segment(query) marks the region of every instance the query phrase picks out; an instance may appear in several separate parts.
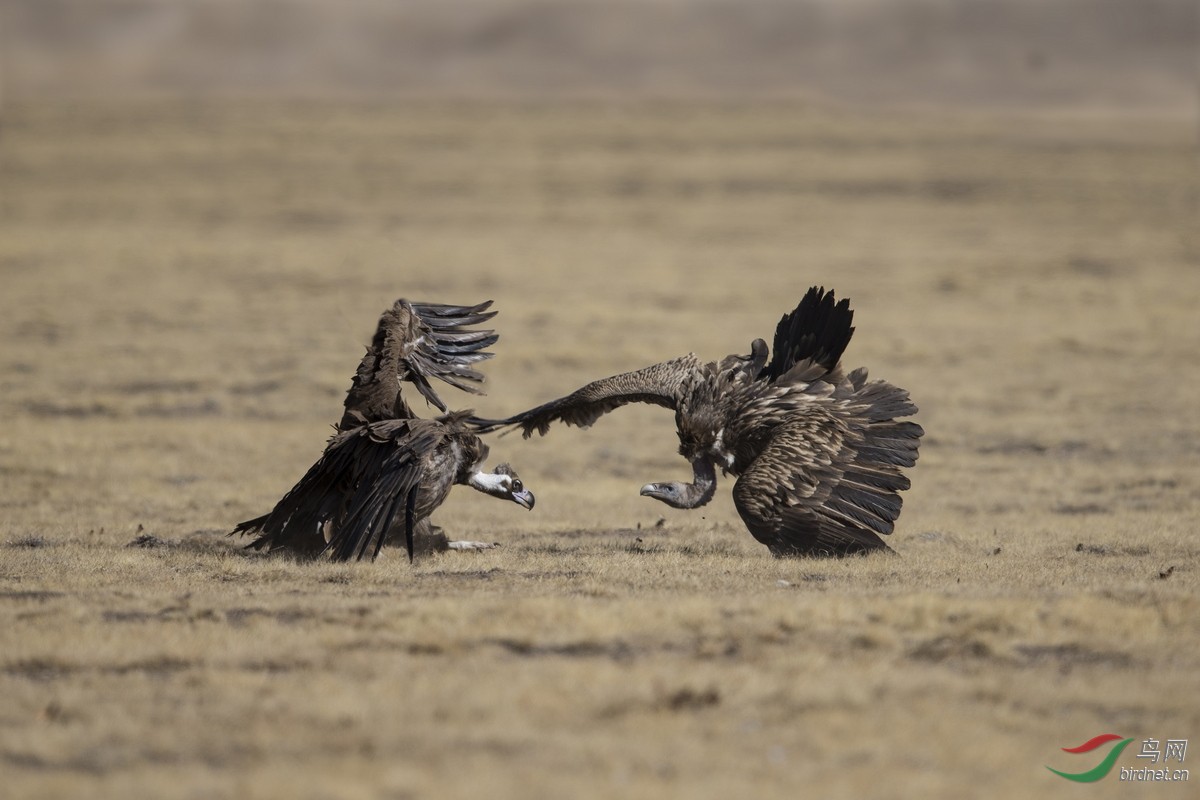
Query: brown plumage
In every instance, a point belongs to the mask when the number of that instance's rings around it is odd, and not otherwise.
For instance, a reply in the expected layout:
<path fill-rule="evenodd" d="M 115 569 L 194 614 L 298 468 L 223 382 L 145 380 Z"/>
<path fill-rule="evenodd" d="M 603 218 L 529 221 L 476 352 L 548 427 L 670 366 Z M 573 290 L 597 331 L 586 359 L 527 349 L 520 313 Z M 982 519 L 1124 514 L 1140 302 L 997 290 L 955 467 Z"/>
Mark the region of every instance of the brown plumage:
<path fill-rule="evenodd" d="M 734 503 L 752 535 L 777 556 L 843 555 L 887 548 L 879 535 L 891 533 L 902 506 L 898 492 L 910 486 L 901 468 L 914 466 L 923 429 L 914 422 L 897 421 L 918 411 L 905 391 L 882 381 L 868 382 L 865 368 L 844 374 L 839 361 L 854 331 L 848 300 L 836 302 L 833 293 L 814 287 L 777 326 L 770 361 L 765 340 L 755 340 L 748 355 L 731 355 L 719 362 L 703 363 L 693 354 L 591 383 L 569 395 L 503 420 L 476 420 L 481 431 L 517 425 L 527 438 L 535 431 L 545 435 L 553 421 L 587 428 L 605 413 L 632 402 L 650 403 L 675 410 L 681 454 L 693 464 L 693 483 L 670 482 L 646 484 L 640 492 L 680 509 L 705 505 L 715 493 L 716 467 L 738 477 L 733 490 Z"/>
<path fill-rule="evenodd" d="M 411 559 L 416 548 L 444 549 L 476 543 L 451 543 L 428 519 L 456 484 L 464 484 L 531 509 L 535 500 L 509 465 L 501 463 L 491 474 L 480 471 L 489 451 L 470 425 L 471 411 L 446 413 L 434 419 L 418 419 L 404 400 L 400 385 L 405 381 L 414 384 L 426 400 L 445 412 L 447 408 L 428 381 L 432 376 L 466 391 L 480 394 L 481 375 L 470 366 L 493 355 L 484 349 L 499 339 L 493 331 L 469 328 L 494 316 L 489 302 L 470 307 L 411 303 L 401 298 L 380 318 L 376 334 L 355 375 L 345 401 L 344 415 L 321 457 L 268 514 L 240 523 L 232 533 L 259 533 L 248 548 L 290 552 L 309 559 L 324 555 L 335 561 L 376 557 L 384 543 L 404 541 Z"/>

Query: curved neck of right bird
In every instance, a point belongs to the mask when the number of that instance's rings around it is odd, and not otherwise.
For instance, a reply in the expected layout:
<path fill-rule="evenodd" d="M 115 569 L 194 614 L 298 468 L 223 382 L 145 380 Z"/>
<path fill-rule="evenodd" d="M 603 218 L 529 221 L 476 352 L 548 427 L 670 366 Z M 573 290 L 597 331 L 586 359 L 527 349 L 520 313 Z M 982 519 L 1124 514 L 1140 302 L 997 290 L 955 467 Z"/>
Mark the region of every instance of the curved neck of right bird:
<path fill-rule="evenodd" d="M 693 473 L 693 483 L 684 485 L 684 493 L 681 504 L 681 508 L 694 508 L 705 505 L 714 497 L 716 486 L 716 475 L 714 463 L 708 455 L 701 455 L 692 461 Z"/>

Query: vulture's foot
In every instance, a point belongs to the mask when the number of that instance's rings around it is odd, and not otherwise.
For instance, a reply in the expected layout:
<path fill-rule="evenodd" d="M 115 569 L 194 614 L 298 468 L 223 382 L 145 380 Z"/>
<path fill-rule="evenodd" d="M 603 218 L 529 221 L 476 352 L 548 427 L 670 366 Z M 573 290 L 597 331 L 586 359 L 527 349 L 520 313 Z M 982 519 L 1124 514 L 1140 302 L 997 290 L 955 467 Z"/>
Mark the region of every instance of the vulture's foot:
<path fill-rule="evenodd" d="M 493 543 L 469 541 L 448 541 L 446 545 L 448 549 L 462 551 L 474 551 L 498 548 L 501 543 Z"/>

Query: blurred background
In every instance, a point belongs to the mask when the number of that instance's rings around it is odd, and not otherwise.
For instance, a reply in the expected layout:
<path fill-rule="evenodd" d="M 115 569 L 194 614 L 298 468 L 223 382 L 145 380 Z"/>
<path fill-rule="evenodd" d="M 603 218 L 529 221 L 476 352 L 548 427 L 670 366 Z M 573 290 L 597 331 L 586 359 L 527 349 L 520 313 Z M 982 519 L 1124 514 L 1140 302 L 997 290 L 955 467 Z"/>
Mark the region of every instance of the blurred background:
<path fill-rule="evenodd" d="M 348 0 L 337 4 L 304 0 L 4 0 L 2 73 L 9 98 L 236 95 L 373 97 L 402 95 L 542 97 L 569 96 L 817 97 L 872 106 L 914 104 L 984 107 L 1102 109 L 1190 113 L 1197 101 L 1197 9 L 1191 0 L 808 0 L 412 0 Z"/>

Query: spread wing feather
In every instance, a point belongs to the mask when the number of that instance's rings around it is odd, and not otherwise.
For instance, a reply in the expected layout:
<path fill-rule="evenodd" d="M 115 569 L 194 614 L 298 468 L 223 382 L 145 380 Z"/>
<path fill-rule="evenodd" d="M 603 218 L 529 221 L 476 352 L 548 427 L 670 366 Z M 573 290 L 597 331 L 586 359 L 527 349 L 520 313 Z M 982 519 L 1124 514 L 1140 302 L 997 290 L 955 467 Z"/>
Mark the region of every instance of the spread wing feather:
<path fill-rule="evenodd" d="M 890 414 L 905 415 L 916 412 L 904 391 L 883 382 L 865 384 L 866 371 L 855 371 L 832 397 L 833 402 L 812 403 L 795 419 L 776 428 L 769 443 L 736 482 L 733 492 L 736 507 L 753 535 L 776 555 L 843 555 L 887 548 L 880 536 L 891 533 L 901 509 L 900 491 L 909 488 L 909 480 L 899 469 L 915 464 L 922 428 L 915 423 L 895 420 Z"/>
<path fill-rule="evenodd" d="M 436 377 L 464 391 L 476 394 L 484 393 L 477 385 L 483 382 L 483 375 L 468 365 L 491 358 L 494 354 L 483 350 L 496 342 L 500 336 L 491 330 L 468 330 L 467 326 L 479 324 L 494 317 L 496 312 L 487 310 L 493 301 L 487 301 L 471 307 L 421 303 L 411 305 L 420 320 L 419 344 L 414 347 L 406 365 L 414 375 Z M 422 394 L 443 412 L 448 409 L 426 383 L 429 392 L 422 389 Z"/>
<path fill-rule="evenodd" d="M 773 383 L 797 367 L 804 380 L 813 380 L 835 370 L 855 330 L 851 324 L 853 315 L 848 298 L 836 303 L 833 290 L 826 292 L 823 287 L 811 287 L 793 311 L 783 316 L 777 326 L 773 342 L 771 359 L 759 374 L 758 379 Z"/>
<path fill-rule="evenodd" d="M 521 427 L 524 437 L 529 438 L 535 430 L 544 436 L 552 423 L 559 422 L 584 428 L 588 427 L 605 414 L 624 405 L 637 402 L 653 404 L 673 410 L 677 408 L 679 391 L 683 383 L 700 369 L 699 360 L 693 355 L 684 356 L 634 371 L 594 381 L 565 396 L 502 420 L 473 419 L 472 424 L 483 433 L 510 426 Z"/>
<path fill-rule="evenodd" d="M 338 429 L 343 430 L 365 423 L 414 416 L 401 396 L 400 381 L 410 381 L 428 402 L 444 412 L 448 409 L 431 384 L 431 379 L 437 379 L 466 392 L 480 394 L 483 375 L 471 366 L 494 355 L 485 350 L 500 338 L 494 331 L 470 328 L 492 318 L 496 312 L 490 311 L 491 301 L 469 306 L 410 302 L 402 298 L 381 316 L 374 337 L 354 377 L 345 401 L 345 412 Z"/>
<path fill-rule="evenodd" d="M 289 550 L 301 556 L 316 557 L 326 552 L 333 561 L 360 560 L 365 556 L 375 559 L 397 514 L 405 514 L 410 557 L 412 553 L 413 508 L 423 473 L 423 457 L 437 447 L 442 435 L 440 426 L 433 422 L 398 420 L 367 424 L 333 436 L 323 455 L 267 515 L 240 523 L 232 534 L 260 533 L 247 547 L 260 550 Z"/>

